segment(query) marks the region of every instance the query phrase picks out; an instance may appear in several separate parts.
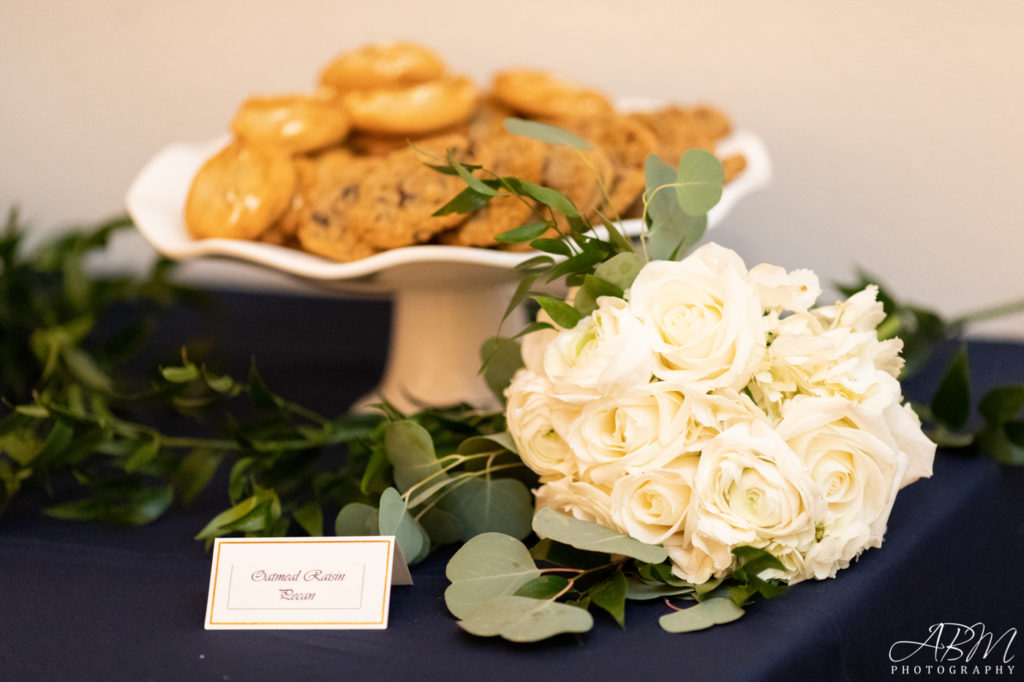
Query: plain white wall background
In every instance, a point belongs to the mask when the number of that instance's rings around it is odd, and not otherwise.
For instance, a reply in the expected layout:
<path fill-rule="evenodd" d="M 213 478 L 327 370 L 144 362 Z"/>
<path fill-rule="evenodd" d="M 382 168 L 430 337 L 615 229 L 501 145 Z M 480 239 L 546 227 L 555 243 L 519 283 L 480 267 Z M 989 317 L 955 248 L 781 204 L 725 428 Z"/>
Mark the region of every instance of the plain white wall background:
<path fill-rule="evenodd" d="M 750 265 L 763 261 L 818 270 L 824 282 L 850 280 L 857 264 L 881 275 L 896 293 L 951 315 L 1024 296 L 1020 260 L 1024 252 L 1024 2 L 921 0 L 831 3 L 809 0 L 695 2 L 688 0 L 566 1 L 372 0 L 178 0 L 150 4 L 129 0 L 4 0 L 0 22 L 0 210 L 17 203 L 35 226 L 33 236 L 118 213 L 128 184 L 148 158 L 170 141 L 207 139 L 223 131 L 240 100 L 251 94 L 310 90 L 321 67 L 337 53 L 368 42 L 408 39 L 431 45 L 457 70 L 484 82 L 499 68 L 522 65 L 551 68 L 617 96 L 631 95 L 716 104 L 766 141 L 773 159 L 776 180 L 771 188 L 746 200 L 713 237 L 740 252 Z M 253 286 L 276 286 L 280 280 L 252 268 L 201 263 L 185 268 L 190 277 Z M 1024 315 L 977 327 L 978 331 L 1024 339 Z M 115 245 L 125 263 L 151 256 L 141 239 L 128 237 Z"/>

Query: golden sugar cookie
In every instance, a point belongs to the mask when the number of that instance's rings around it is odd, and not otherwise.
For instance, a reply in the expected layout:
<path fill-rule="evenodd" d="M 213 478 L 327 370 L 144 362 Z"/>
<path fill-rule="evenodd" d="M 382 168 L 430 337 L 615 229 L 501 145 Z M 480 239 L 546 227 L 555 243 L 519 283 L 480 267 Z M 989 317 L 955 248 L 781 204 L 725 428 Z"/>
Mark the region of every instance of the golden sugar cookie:
<path fill-rule="evenodd" d="M 724 182 L 729 183 L 739 175 L 746 168 L 747 162 L 745 158 L 742 154 L 735 154 L 721 159 L 724 170 Z"/>
<path fill-rule="evenodd" d="M 296 171 L 290 158 L 282 152 L 232 143 L 213 156 L 202 166 L 193 179 L 185 206 L 185 222 L 190 233 L 195 239 L 211 238 L 254 239 L 270 226 L 289 206 L 296 183 Z"/>
<path fill-rule="evenodd" d="M 291 200 L 285 210 L 271 226 L 259 237 L 260 241 L 282 245 L 299 247 L 296 238 L 297 232 L 307 205 L 309 194 L 316 180 L 317 174 L 317 164 L 315 156 L 295 156 L 293 160 L 296 172 L 296 183 Z"/>
<path fill-rule="evenodd" d="M 347 136 L 350 127 L 348 115 L 338 99 L 318 96 L 296 95 L 280 95 L 267 97 L 252 97 L 243 102 L 230 124 L 231 131 L 236 138 L 250 145 L 276 146 L 291 153 L 307 153 L 339 143 Z"/>
<path fill-rule="evenodd" d="M 470 215 L 460 226 L 439 235 L 439 242 L 446 244 L 464 246 L 496 246 L 495 236 L 519 226 L 540 219 L 530 199 L 512 196 L 501 196 L 491 199 L 487 206 Z M 500 177 L 514 177 L 536 183 L 541 182 L 546 145 L 531 139 L 506 133 L 481 141 L 492 161 L 487 170 Z"/>
<path fill-rule="evenodd" d="M 302 248 L 308 252 L 342 262 L 348 262 L 372 255 L 378 251 L 363 241 L 350 225 L 349 216 L 353 207 L 359 200 L 364 179 L 379 164 L 379 160 L 368 157 L 358 157 L 345 150 L 330 150 L 312 159 L 309 183 L 304 192 L 303 206 L 298 221 L 296 235 Z"/>
<path fill-rule="evenodd" d="M 544 71 L 528 69 L 514 69 L 496 73 L 492 83 L 492 96 L 502 104 L 529 117 L 567 119 L 597 115 L 606 115 L 613 112 L 613 107 L 607 98 L 600 93 L 562 79 Z"/>
<path fill-rule="evenodd" d="M 467 126 L 460 124 L 425 134 L 407 135 L 388 135 L 356 131 L 346 140 L 345 146 L 357 154 L 372 156 L 383 156 L 392 152 L 417 145 L 423 140 L 443 135 L 455 134 L 464 135 L 468 132 Z"/>
<path fill-rule="evenodd" d="M 355 129 L 374 133 L 393 136 L 421 134 L 453 126 L 467 120 L 473 112 L 477 101 L 477 89 L 469 79 L 462 77 L 446 77 L 402 88 L 351 91 L 344 94 L 343 99 Z"/>
<path fill-rule="evenodd" d="M 657 144 L 657 155 L 668 165 L 675 166 L 683 153 L 690 148 L 704 149 L 713 153 L 715 149 L 714 137 L 710 135 L 693 114 L 691 110 L 675 106 L 672 106 L 650 111 L 629 113 L 629 118 L 642 124 L 654 134 Z"/>
<path fill-rule="evenodd" d="M 416 150 L 409 148 L 396 151 L 380 158 L 380 163 L 363 181 L 359 199 L 348 214 L 351 226 L 365 242 L 378 249 L 394 248 L 427 242 L 437 234 L 464 221 L 466 216 L 458 213 L 438 217 L 431 215 L 467 186 L 461 178 L 436 171 L 424 164 L 444 164 L 447 148 L 453 148 L 459 161 L 486 164 L 487 160 L 481 149 L 472 146 L 464 136 L 453 135 L 423 140 Z"/>
<path fill-rule="evenodd" d="M 406 42 L 366 45 L 338 56 L 321 73 L 320 83 L 341 91 L 411 85 L 436 79 L 443 75 L 445 68 L 444 62 L 433 50 L 418 44 Z"/>

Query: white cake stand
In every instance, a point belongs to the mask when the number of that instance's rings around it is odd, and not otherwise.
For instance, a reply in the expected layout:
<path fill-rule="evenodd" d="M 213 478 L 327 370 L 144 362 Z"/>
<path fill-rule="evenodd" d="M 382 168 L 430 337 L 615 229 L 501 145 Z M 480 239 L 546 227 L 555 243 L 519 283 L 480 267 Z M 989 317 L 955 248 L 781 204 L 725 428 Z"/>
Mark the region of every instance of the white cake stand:
<path fill-rule="evenodd" d="M 411 412 L 424 406 L 442 406 L 466 402 L 486 409 L 498 406 L 479 374 L 481 342 L 497 334 L 501 317 L 518 281 L 513 266 L 536 254 L 440 245 L 413 246 L 391 250 L 351 263 L 339 263 L 288 248 L 256 242 L 221 239 L 192 239 L 184 225 L 183 210 L 191 180 L 204 161 L 223 146 L 224 137 L 201 144 L 177 143 L 164 148 L 149 161 L 132 183 L 126 197 L 127 210 L 141 232 L 157 251 L 172 259 L 230 258 L 288 273 L 318 286 L 345 295 L 391 297 L 393 303 L 391 339 L 382 383 L 360 403 L 364 405 L 384 398 L 403 411 Z M 740 198 L 767 185 L 771 177 L 770 161 L 762 141 L 750 132 L 739 130 L 720 142 L 717 150 L 724 155 L 744 153 L 748 167 L 725 188 L 721 201 L 708 215 L 708 228 L 718 225 Z M 504 323 L 506 332 L 520 330 L 527 321 L 519 311 Z M 641 227 L 637 219 L 623 223 L 627 233 L 638 234 Z"/>

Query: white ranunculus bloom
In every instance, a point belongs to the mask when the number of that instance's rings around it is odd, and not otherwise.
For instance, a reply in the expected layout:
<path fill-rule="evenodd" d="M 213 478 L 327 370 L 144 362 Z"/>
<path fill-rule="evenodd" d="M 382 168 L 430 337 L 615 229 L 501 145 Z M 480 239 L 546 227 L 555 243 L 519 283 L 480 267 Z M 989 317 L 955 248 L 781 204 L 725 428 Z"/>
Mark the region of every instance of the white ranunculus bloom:
<path fill-rule="evenodd" d="M 631 537 L 649 544 L 660 544 L 676 533 L 681 532 L 692 497 L 692 485 L 700 455 L 693 453 L 680 456 L 660 468 L 633 475 L 629 474 L 619 477 L 612 486 L 611 499 L 611 511 L 616 523 Z"/>
<path fill-rule="evenodd" d="M 734 424 L 754 420 L 769 424 L 769 418 L 748 395 L 729 388 L 721 388 L 707 393 L 684 391 L 686 398 L 687 415 L 691 421 L 686 430 L 690 436 L 688 443 L 690 450 L 699 450 L 707 442 Z"/>
<path fill-rule="evenodd" d="M 525 368 L 536 374 L 546 377 L 543 359 L 548 347 L 557 336 L 559 332 L 555 329 L 542 329 L 523 335 L 521 343 L 521 353 Z"/>
<path fill-rule="evenodd" d="M 817 533 L 817 543 L 805 554 L 807 574 L 799 577 L 832 578 L 838 569 L 845 568 L 864 548 L 881 546 L 890 512 L 908 464 L 908 455 L 902 452 L 882 414 L 869 412 L 856 403 L 838 398 L 798 397 L 786 405 L 777 432 L 797 455 L 824 496 L 826 514 Z"/>
<path fill-rule="evenodd" d="M 694 482 L 694 499 L 685 528 L 696 561 L 677 563 L 685 576 L 689 564 L 710 566 L 714 575 L 722 575 L 732 564 L 731 548 L 744 545 L 772 549 L 777 555 L 792 551 L 802 552 L 814 544 L 816 527 L 824 520 L 825 510 L 821 491 L 805 470 L 799 458 L 770 427 L 758 421 L 734 425 L 706 444 L 701 454 Z M 796 574 L 793 570 L 782 578 L 792 578 Z M 687 578 L 697 580 L 700 576 L 694 575 Z"/>
<path fill-rule="evenodd" d="M 615 523 L 611 510 L 611 491 L 608 487 L 566 477 L 545 483 L 535 491 L 537 509 L 548 507 L 571 516 L 576 519 L 595 523 L 620 532 L 625 531 Z"/>
<path fill-rule="evenodd" d="M 700 248 L 682 261 L 652 261 L 643 267 L 630 289 L 628 296 L 633 313 L 643 321 L 654 356 L 653 373 L 661 379 L 697 389 L 708 390 L 720 387 L 743 389 L 764 353 L 765 337 L 761 303 L 753 287 L 747 280 L 747 270 L 736 252 L 712 243 Z"/>
<path fill-rule="evenodd" d="M 506 414 L 508 429 L 516 444 L 520 457 L 527 466 L 541 477 L 541 481 L 574 474 L 577 470 L 574 456 L 565 439 L 570 425 L 579 412 L 579 407 L 563 403 L 552 397 L 550 382 L 527 369 L 521 369 L 514 377 L 512 382 L 505 392 L 507 401 Z"/>
<path fill-rule="evenodd" d="M 596 395 L 603 395 L 649 381 L 652 373 L 652 354 L 646 342 L 643 326 L 632 314 L 625 300 L 613 297 L 599 297 L 596 309 L 570 330 L 562 331 L 547 344 L 543 359 L 544 371 L 553 384 L 553 392 L 565 401 L 582 402 Z"/>
<path fill-rule="evenodd" d="M 774 417 L 780 416 L 783 403 L 798 395 L 826 397 L 839 397 L 858 402 L 871 409 L 880 411 L 900 397 L 900 386 L 896 378 L 902 366 L 899 354 L 903 343 L 897 339 L 878 341 L 874 326 L 879 320 L 880 304 L 874 303 L 874 293 L 866 289 L 843 303 L 790 315 L 779 320 L 772 331 L 774 337 L 748 387 L 760 406 Z"/>
<path fill-rule="evenodd" d="M 748 279 L 757 292 L 765 310 L 780 311 L 805 311 L 813 305 L 821 293 L 821 287 L 817 275 L 811 270 L 801 269 L 790 272 L 781 267 L 768 264 L 759 264 L 751 269 L 748 275 Z"/>

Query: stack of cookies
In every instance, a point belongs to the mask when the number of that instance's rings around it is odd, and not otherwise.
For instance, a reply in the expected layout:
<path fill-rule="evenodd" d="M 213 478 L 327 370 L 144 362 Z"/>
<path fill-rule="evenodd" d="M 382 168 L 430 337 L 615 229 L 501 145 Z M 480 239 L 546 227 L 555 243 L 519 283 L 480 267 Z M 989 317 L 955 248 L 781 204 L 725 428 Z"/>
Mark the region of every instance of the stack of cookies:
<path fill-rule="evenodd" d="M 464 163 L 481 166 L 480 177 L 512 176 L 554 188 L 570 198 L 583 215 L 613 219 L 631 214 L 644 187 L 644 160 L 655 153 L 672 166 L 689 147 L 715 151 L 716 141 L 730 132 L 729 119 L 711 107 L 669 107 L 647 112 L 619 113 L 605 95 L 541 71 L 518 69 L 495 74 L 489 93 L 481 93 L 470 79 L 449 73 L 443 61 L 430 49 L 410 42 L 367 46 L 338 56 L 322 72 L 316 93 L 251 98 L 243 102 L 231 123 L 232 141 L 204 164 L 194 178 L 185 207 L 185 222 L 193 237 L 258 240 L 301 249 L 337 261 L 353 261 L 391 248 L 430 243 L 496 248 L 495 235 L 544 217 L 538 208 L 518 197 L 500 196 L 473 214 L 431 215 L 466 186 L 459 177 L 436 172 L 426 164 L 445 164 L 449 152 Z M 549 123 L 577 133 L 594 146 L 587 153 L 506 133 L 502 121 L 511 116 Z M 742 155 L 723 159 L 727 182 L 744 168 Z"/>

